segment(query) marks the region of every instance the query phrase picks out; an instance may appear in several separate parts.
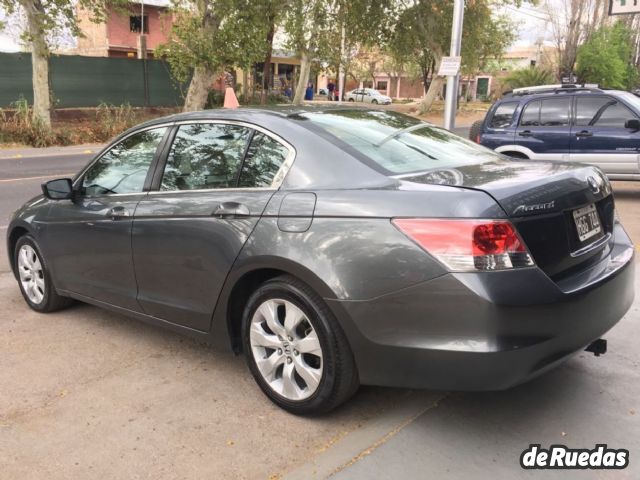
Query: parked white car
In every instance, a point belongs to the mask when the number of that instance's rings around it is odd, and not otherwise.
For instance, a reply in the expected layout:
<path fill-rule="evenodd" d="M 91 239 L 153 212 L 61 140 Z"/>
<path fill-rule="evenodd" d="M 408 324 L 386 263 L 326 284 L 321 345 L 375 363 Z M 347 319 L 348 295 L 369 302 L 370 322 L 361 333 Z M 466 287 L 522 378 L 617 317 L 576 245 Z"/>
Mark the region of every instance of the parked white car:
<path fill-rule="evenodd" d="M 355 89 L 350 91 L 345 94 L 344 99 L 345 101 L 354 102 L 360 102 L 376 104 L 382 104 L 384 105 L 392 103 L 392 99 L 388 96 L 382 94 L 377 90 L 369 88 L 364 88 L 362 89 Z"/>

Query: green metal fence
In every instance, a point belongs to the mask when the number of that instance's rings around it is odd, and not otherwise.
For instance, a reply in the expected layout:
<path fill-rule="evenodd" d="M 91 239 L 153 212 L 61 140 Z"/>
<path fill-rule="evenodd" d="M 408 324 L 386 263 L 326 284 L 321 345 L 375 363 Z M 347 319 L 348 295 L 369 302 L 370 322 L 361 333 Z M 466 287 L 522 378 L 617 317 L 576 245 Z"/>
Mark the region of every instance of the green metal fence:
<path fill-rule="evenodd" d="M 50 87 L 57 108 L 90 107 L 96 106 L 103 102 L 116 105 L 127 103 L 133 106 L 176 106 L 184 104 L 180 86 L 171 79 L 167 64 L 160 60 L 149 60 L 145 61 L 136 59 L 53 55 L 50 59 Z M 29 53 L 0 53 L 0 107 L 8 107 L 21 96 L 33 103 L 31 57 Z"/>

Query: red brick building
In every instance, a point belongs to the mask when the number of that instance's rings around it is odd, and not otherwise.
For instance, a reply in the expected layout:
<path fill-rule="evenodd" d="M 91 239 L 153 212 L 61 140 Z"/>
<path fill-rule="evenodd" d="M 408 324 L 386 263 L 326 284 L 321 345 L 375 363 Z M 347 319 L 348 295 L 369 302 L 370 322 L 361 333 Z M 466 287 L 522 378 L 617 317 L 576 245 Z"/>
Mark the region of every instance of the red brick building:
<path fill-rule="evenodd" d="M 77 47 L 67 53 L 89 56 L 119 57 L 140 58 L 142 53 L 140 49 L 140 37 L 143 33 L 146 39 L 147 53 L 148 58 L 153 58 L 155 49 L 161 44 L 166 42 L 172 25 L 172 16 L 168 9 L 169 2 L 161 0 L 144 0 L 144 4 L 132 1 L 125 11 L 111 7 L 106 22 L 98 24 L 91 22 L 88 12 L 78 6 L 78 18 L 84 37 L 79 38 Z"/>

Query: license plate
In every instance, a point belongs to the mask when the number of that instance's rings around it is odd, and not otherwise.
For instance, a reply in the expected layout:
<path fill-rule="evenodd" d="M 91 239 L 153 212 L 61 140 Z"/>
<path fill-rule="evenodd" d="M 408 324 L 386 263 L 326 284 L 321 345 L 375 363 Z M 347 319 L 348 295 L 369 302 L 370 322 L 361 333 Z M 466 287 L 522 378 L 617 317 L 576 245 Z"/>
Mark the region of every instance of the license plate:
<path fill-rule="evenodd" d="M 602 231 L 597 211 L 594 204 L 573 211 L 573 216 L 579 239 L 582 242 L 598 234 Z"/>

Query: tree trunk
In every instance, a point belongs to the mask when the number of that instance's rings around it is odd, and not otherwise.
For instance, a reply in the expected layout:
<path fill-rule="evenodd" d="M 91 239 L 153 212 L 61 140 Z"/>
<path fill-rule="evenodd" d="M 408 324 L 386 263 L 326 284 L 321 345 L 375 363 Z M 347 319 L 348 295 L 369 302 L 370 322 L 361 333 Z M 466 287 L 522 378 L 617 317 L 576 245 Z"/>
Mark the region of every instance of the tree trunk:
<path fill-rule="evenodd" d="M 300 76 L 298 80 L 294 98 L 292 103 L 295 105 L 301 105 L 303 101 L 308 80 L 310 71 L 311 63 L 308 56 L 307 52 L 303 52 L 301 56 Z"/>
<path fill-rule="evenodd" d="M 42 28 L 42 23 L 44 19 L 44 9 L 40 0 L 20 0 L 20 3 L 23 7 L 27 16 L 28 30 L 32 52 L 32 73 L 33 95 L 33 118 L 42 122 L 47 128 L 51 128 L 51 104 L 49 86 L 49 51 L 45 34 Z"/>
<path fill-rule="evenodd" d="M 188 90 L 183 110 L 184 112 L 203 110 L 207 101 L 209 91 L 214 80 L 214 73 L 209 68 L 201 66 L 197 66 L 194 71 Z"/>
<path fill-rule="evenodd" d="M 431 81 L 428 89 L 419 106 L 419 113 L 422 114 L 428 113 L 432 106 L 438 94 L 442 91 L 442 87 L 444 83 L 444 77 L 436 76 L 440 66 L 441 58 L 437 58 L 431 73 Z"/>
<path fill-rule="evenodd" d="M 266 36 L 267 50 L 264 61 L 263 68 L 263 88 L 261 96 L 261 104 L 263 105 L 267 103 L 268 92 L 271 82 L 271 61 L 273 49 L 273 42 L 275 31 L 275 15 L 271 12 L 267 20 L 269 23 L 269 29 Z"/>
<path fill-rule="evenodd" d="M 246 65 L 243 69 L 243 100 L 245 104 L 249 104 L 248 94 L 249 96 L 248 77 L 248 70 L 251 68 L 250 65 Z"/>

